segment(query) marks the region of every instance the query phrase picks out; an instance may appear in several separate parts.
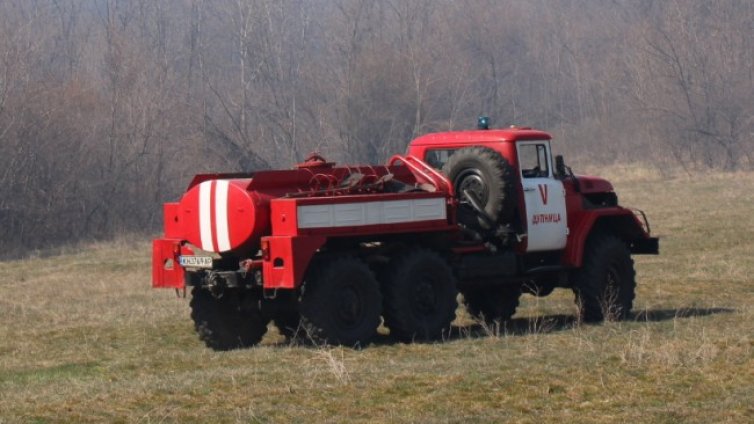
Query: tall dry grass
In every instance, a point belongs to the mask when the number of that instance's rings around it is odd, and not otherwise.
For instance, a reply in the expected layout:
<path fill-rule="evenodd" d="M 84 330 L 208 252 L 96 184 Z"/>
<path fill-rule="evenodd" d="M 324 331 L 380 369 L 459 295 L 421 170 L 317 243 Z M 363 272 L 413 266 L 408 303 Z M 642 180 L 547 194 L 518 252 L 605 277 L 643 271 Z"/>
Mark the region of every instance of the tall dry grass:
<path fill-rule="evenodd" d="M 607 169 L 600 173 L 613 177 L 622 202 L 645 209 L 662 241 L 662 255 L 636 258 L 639 284 L 633 320 L 586 327 L 574 323 L 572 295 L 564 290 L 545 298 L 525 297 L 516 318 L 507 326 L 496 328 L 478 326 L 460 311 L 452 339 L 440 344 L 395 344 L 382 337 L 365 350 L 288 346 L 272 329 L 259 348 L 218 354 L 203 347 L 193 333 L 186 300 L 149 287 L 149 243 L 130 240 L 91 245 L 59 256 L 0 262 L 0 423 L 23 422 L 528 422 L 721 422 L 740 423 L 754 420 L 754 258 L 754 173 L 667 177 L 657 174 Z"/>

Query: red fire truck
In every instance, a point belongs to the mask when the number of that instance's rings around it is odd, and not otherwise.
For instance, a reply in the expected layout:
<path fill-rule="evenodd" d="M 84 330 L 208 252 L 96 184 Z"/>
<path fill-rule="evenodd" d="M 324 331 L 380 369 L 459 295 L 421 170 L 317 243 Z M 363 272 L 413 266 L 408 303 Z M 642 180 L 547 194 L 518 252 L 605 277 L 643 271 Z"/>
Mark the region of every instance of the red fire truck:
<path fill-rule="evenodd" d="M 458 292 L 471 316 L 490 323 L 511 319 L 524 292 L 544 297 L 559 287 L 573 290 L 580 320 L 587 322 L 626 318 L 632 307 L 636 285 L 632 254 L 658 254 L 659 244 L 643 212 L 621 206 L 611 183 L 601 178 L 575 175 L 560 156 L 551 156 L 551 135 L 528 128 L 487 129 L 484 124 L 477 130 L 427 134 L 411 141 L 406 154 L 393 156 L 386 165 L 338 166 L 315 154 L 293 169 L 233 174 L 204 174 L 195 176 L 179 202 L 164 204 L 164 237 L 153 241 L 153 287 L 191 289 L 191 315 L 200 338 L 212 349 L 222 350 L 252 346 L 261 340 L 271 320 L 284 335 L 321 343 L 365 346 L 383 323 L 393 337 L 403 341 L 440 339 L 449 329 L 456 315 Z"/>

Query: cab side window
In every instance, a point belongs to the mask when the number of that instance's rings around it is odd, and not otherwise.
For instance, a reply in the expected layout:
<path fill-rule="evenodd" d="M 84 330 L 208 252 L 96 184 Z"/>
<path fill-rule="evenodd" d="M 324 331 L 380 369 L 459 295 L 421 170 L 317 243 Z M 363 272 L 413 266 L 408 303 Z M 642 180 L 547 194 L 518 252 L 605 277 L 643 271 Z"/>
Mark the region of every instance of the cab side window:
<path fill-rule="evenodd" d="M 436 169 L 441 170 L 450 157 L 457 149 L 433 149 L 426 152 L 424 161 L 431 166 Z"/>
<path fill-rule="evenodd" d="M 549 166 L 547 158 L 547 146 L 544 144 L 527 144 L 518 146 L 518 152 L 519 164 L 521 171 L 522 178 L 544 178 L 549 177 Z"/>

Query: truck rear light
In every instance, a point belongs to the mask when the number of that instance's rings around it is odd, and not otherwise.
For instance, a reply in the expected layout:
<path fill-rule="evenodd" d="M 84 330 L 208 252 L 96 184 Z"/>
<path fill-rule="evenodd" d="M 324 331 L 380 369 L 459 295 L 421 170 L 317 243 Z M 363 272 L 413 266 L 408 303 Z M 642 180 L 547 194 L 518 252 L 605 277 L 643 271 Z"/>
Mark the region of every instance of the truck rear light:
<path fill-rule="evenodd" d="M 270 245 L 269 240 L 264 239 L 263 238 L 261 242 L 261 246 L 262 256 L 264 261 L 269 261 L 270 259 Z"/>

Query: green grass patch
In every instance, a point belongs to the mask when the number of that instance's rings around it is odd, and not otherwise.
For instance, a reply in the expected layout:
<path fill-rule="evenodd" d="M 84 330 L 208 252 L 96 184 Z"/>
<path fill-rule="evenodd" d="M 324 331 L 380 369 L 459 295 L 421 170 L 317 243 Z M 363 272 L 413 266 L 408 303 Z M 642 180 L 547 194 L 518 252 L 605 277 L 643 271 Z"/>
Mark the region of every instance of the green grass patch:
<path fill-rule="evenodd" d="M 48 367 L 41 367 L 32 369 L 12 370 L 6 370 L 0 371 L 0 386 L 7 385 L 20 385 L 47 384 L 69 381 L 72 379 L 79 379 L 91 377 L 98 374 L 100 364 L 97 362 L 87 362 L 85 363 L 69 363 Z"/>

